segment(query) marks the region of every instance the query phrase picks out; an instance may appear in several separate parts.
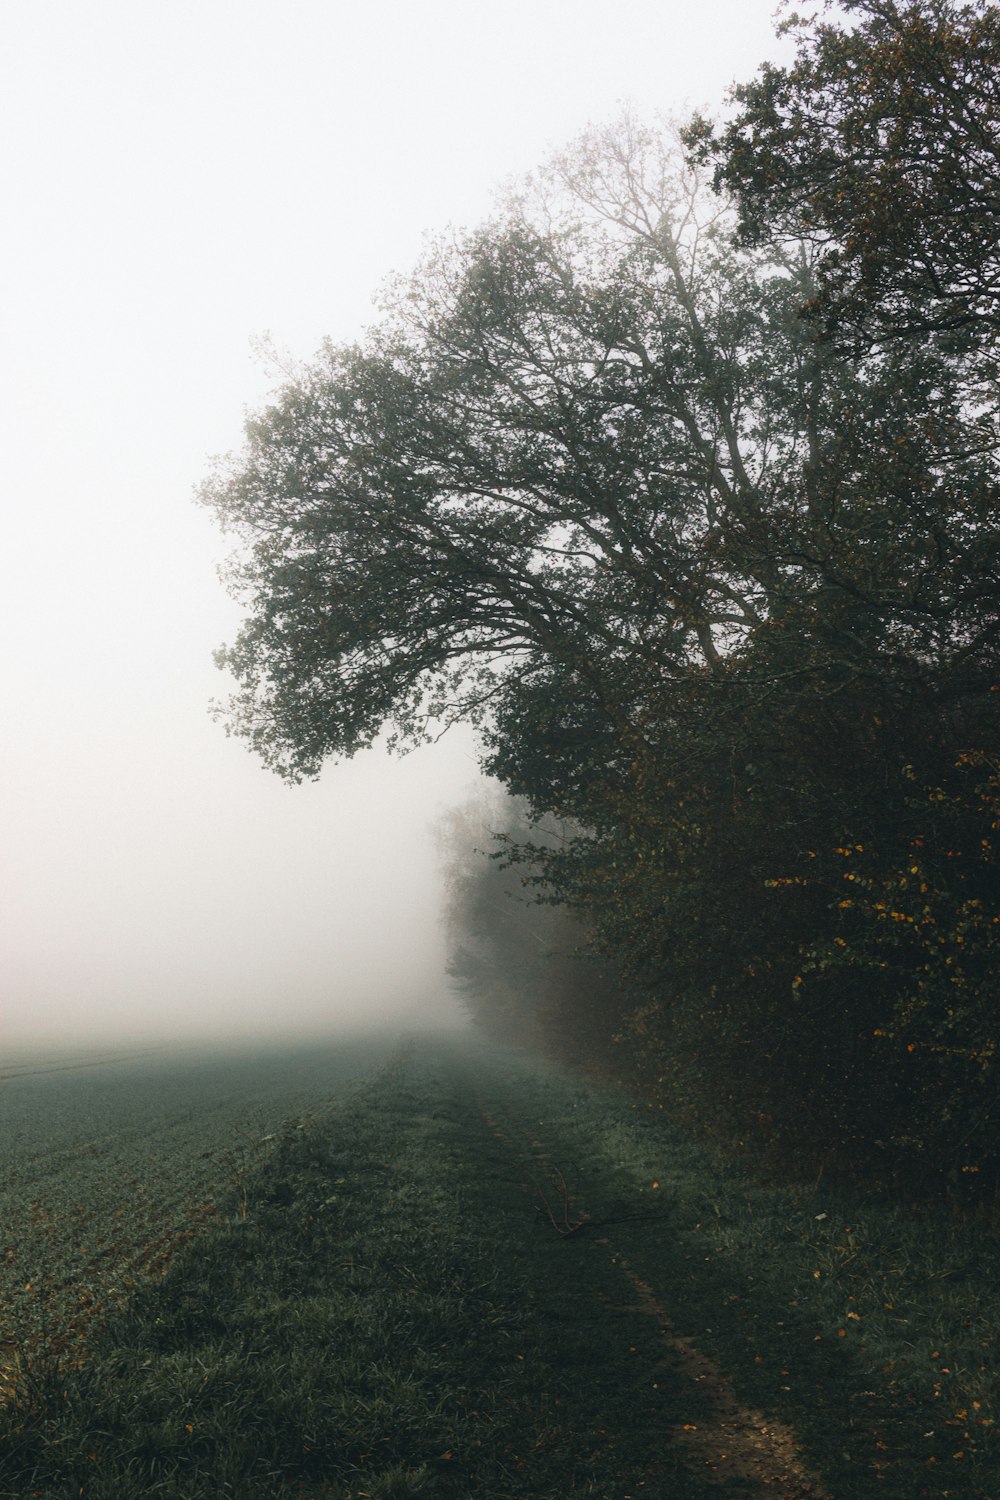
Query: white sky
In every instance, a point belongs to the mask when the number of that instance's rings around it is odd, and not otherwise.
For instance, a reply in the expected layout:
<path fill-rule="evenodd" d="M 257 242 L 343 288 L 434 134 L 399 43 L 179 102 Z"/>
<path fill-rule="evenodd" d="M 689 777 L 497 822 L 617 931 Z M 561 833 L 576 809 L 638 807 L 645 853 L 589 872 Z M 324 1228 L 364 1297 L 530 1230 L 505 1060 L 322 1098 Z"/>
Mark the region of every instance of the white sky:
<path fill-rule="evenodd" d="M 235 633 L 236 616 L 214 575 L 226 546 L 189 498 L 211 455 L 238 445 L 243 412 L 269 389 L 249 342 L 266 332 L 296 356 L 309 356 L 325 335 L 352 340 L 365 324 L 379 281 L 417 259 L 423 230 L 474 223 L 489 210 L 491 189 L 629 101 L 641 112 L 721 106 L 726 86 L 777 52 L 769 0 L 56 0 L 4 6 L 0 62 L 0 189 L 4 212 L 0 306 L 0 639 L 0 1040 L 316 1026 L 329 1015 L 364 1019 L 445 1004 L 435 862 L 428 831 L 440 808 L 463 798 L 477 775 L 471 739 L 453 736 L 400 762 L 374 752 L 328 770 L 320 783 L 289 790 L 208 719 L 207 702 L 227 691 L 210 651 Z"/>

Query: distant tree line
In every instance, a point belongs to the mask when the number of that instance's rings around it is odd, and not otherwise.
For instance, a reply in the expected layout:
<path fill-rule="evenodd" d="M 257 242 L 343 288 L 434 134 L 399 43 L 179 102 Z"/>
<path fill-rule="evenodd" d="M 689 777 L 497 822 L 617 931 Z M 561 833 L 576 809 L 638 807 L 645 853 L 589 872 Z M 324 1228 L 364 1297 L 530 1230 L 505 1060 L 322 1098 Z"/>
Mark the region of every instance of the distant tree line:
<path fill-rule="evenodd" d="M 454 959 L 489 1028 L 565 1052 L 597 1051 L 684 1113 L 742 1139 L 753 1129 L 831 1162 L 890 1163 L 980 1183 L 997 1177 L 1000 759 L 997 369 L 1000 10 L 979 0 L 845 0 L 846 21 L 789 19 L 797 56 L 735 91 L 736 115 L 721 129 L 696 119 L 679 135 L 628 120 L 588 134 L 514 193 L 482 229 L 441 240 L 415 274 L 387 290 L 382 320 L 361 347 L 326 347 L 247 428 L 246 447 L 206 485 L 205 497 L 241 541 L 231 574 L 247 623 L 218 659 L 238 680 L 229 723 L 278 771 L 295 780 L 370 743 L 385 728 L 403 745 L 456 718 L 478 725 L 485 768 L 522 802 L 532 825 L 573 830 L 555 841 L 521 829 L 512 840 L 532 888 L 560 906 L 526 918 L 523 944 L 476 937 Z M 530 926 L 565 921 L 616 975 L 585 1000 L 547 997 L 524 953 L 565 938 Z M 465 891 L 467 933 L 485 932 L 474 910 L 499 878 L 497 862 Z M 496 960 L 512 979 L 506 1000 L 481 967 Z"/>
<path fill-rule="evenodd" d="M 469 1013 L 481 1029 L 500 1043 L 523 1047 L 614 1076 L 613 1054 L 618 1028 L 631 1023 L 635 1003 L 612 964 L 595 958 L 585 917 L 547 894 L 544 853 L 574 838 L 574 829 L 551 822 L 540 825 L 521 804 L 498 789 L 482 793 L 444 815 L 437 830 L 446 894 L 444 915 L 449 955 L 449 975 Z"/>

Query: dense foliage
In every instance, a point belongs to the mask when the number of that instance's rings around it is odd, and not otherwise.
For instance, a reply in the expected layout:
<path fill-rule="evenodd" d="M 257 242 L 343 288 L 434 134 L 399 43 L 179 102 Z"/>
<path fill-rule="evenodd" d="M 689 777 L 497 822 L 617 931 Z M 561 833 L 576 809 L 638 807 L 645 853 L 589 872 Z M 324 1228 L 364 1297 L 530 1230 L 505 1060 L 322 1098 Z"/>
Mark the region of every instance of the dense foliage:
<path fill-rule="evenodd" d="M 292 778 L 315 773 L 326 755 L 352 753 L 389 724 L 398 740 L 419 740 L 429 722 L 465 716 L 480 726 L 486 767 L 540 817 L 569 820 L 580 832 L 566 842 L 536 842 L 524 855 L 640 995 L 617 1055 L 688 1112 L 744 1135 L 752 1125 L 825 1156 L 930 1163 L 958 1178 L 996 1168 L 998 708 L 998 473 L 990 257 L 998 220 L 987 158 L 995 138 L 994 5 L 857 0 L 858 25 L 803 27 L 797 64 L 740 91 L 743 115 L 717 140 L 696 124 L 688 144 L 716 165 L 713 192 L 669 136 L 632 123 L 590 134 L 513 198 L 483 230 L 442 244 L 415 276 L 389 290 L 384 319 L 363 349 L 328 349 L 248 425 L 246 449 L 207 486 L 206 497 L 245 542 L 232 574 L 249 616 L 235 644 L 219 655 L 241 684 L 230 721 L 271 764 Z M 862 202 L 848 174 L 861 138 L 878 193 L 934 182 L 906 199 L 905 222 L 843 219 Z M 965 182 L 978 228 L 950 228 L 929 281 L 915 274 L 959 207 Z M 930 141 L 948 123 L 950 152 L 929 158 L 914 120 Z M 894 143 L 905 135 L 919 158 L 903 163 Z"/>
<path fill-rule="evenodd" d="M 797 60 L 788 68 L 763 65 L 756 79 L 734 90 L 740 110 L 718 139 L 703 121 L 690 132 L 703 157 L 715 155 L 718 185 L 725 185 L 739 197 L 744 233 L 749 240 L 770 240 L 777 232 L 822 248 L 815 307 L 829 329 L 870 338 L 905 337 L 936 330 L 959 332 L 971 343 L 994 348 L 1000 315 L 1000 18 L 996 5 L 951 0 L 839 0 L 852 25 L 793 16 L 784 26 L 798 37 Z"/>

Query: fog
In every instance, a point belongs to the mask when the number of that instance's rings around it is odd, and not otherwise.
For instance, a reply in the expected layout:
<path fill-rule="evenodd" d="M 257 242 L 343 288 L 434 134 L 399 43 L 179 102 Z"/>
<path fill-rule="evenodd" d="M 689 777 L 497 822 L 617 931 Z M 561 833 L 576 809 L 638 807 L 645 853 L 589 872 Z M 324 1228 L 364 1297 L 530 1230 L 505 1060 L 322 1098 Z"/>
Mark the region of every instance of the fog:
<path fill-rule="evenodd" d="M 438 1024 L 460 1016 L 444 975 L 439 882 L 430 830 L 440 810 L 466 797 L 477 776 L 474 739 L 458 731 L 400 761 L 375 749 L 299 788 L 285 787 L 208 717 L 208 701 L 227 692 L 210 654 L 239 624 L 214 572 L 226 546 L 190 498 L 211 457 L 238 444 L 243 411 L 264 399 L 271 381 L 252 349 L 265 332 L 295 357 L 309 356 L 323 337 L 357 337 L 381 278 L 418 257 L 422 231 L 481 218 L 494 188 L 629 99 L 640 111 L 720 104 L 727 84 L 776 51 L 768 0 L 510 0 L 490 6 L 452 0 L 173 0 L 161 6 L 126 0 L 35 0 L 7 10 L 0 73 L 4 203 L 2 349 L 2 663 L 0 938 L 2 1041 L 19 1044 L 299 1036 L 338 1026 Z"/>

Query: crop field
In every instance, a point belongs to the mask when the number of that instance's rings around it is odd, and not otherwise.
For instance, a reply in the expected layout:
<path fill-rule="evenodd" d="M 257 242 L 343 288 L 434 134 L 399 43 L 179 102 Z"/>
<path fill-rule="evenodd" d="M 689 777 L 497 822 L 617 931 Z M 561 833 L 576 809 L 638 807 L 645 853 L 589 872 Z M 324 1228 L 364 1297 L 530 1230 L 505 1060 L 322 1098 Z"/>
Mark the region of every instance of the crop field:
<path fill-rule="evenodd" d="M 8 1056 L 0 1067 L 0 1385 L 19 1363 L 49 1353 L 71 1360 L 85 1349 L 89 1328 L 102 1310 L 121 1303 L 142 1280 L 162 1272 L 172 1255 L 217 1213 L 220 1195 L 231 1195 L 266 1152 L 276 1130 L 290 1119 L 313 1120 L 392 1048 L 368 1039 L 295 1050 L 222 1053 L 25 1053 Z"/>
<path fill-rule="evenodd" d="M 51 1080 L 53 1142 L 47 1157 L 29 1124 L 44 1119 L 22 1079 L 22 1153 L 38 1148 L 18 1196 L 20 1274 L 42 1281 L 36 1302 L 11 1274 L 11 1309 L 39 1353 L 20 1360 L 0 1409 L 0 1497 L 24 1500 L 395 1500 L 418 1495 L 449 1500 L 643 1500 L 997 1500 L 1000 1480 L 995 1434 L 1000 1257 L 992 1233 L 931 1206 L 896 1205 L 815 1182 L 772 1185 L 680 1136 L 663 1118 L 619 1093 L 467 1040 L 426 1040 L 305 1058 L 139 1059 L 114 1065 L 120 1089 Z M 60 1355 L 59 1318 L 73 1330 L 82 1265 L 103 1276 L 102 1308 Z M 93 1173 L 89 1142 L 104 1143 L 104 1175 Z M 45 1338 L 38 1343 L 31 1307 L 44 1307 Z M 105 1178 L 100 1211 L 85 1206 Z M 74 1230 L 46 1227 L 60 1211 Z"/>

